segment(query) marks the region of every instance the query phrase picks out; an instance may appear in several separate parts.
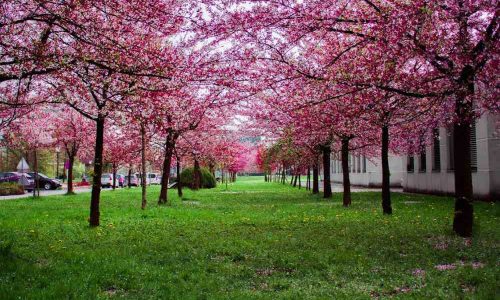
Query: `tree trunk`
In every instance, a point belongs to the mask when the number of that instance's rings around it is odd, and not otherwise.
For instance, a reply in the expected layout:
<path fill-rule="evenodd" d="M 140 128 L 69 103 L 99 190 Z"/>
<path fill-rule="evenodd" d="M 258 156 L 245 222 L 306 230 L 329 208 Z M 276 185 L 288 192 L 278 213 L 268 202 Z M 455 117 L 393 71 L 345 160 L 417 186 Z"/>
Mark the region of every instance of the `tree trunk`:
<path fill-rule="evenodd" d="M 201 172 L 199 162 L 195 157 L 194 161 L 193 178 L 193 187 L 192 185 L 193 190 L 197 190 L 201 188 L 201 183 L 202 185 L 201 178 Z"/>
<path fill-rule="evenodd" d="M 39 187 L 38 168 L 38 164 L 37 151 L 35 147 L 34 152 L 34 173 L 35 171 L 34 183 L 35 185 L 33 191 L 33 197 L 35 197 L 39 196 Z"/>
<path fill-rule="evenodd" d="M 311 190 L 311 179 L 310 181 L 311 174 L 311 170 L 310 165 L 307 170 L 307 175 L 306 186 L 306 190 Z"/>
<path fill-rule="evenodd" d="M 130 164 L 128 172 L 128 180 L 127 184 L 129 189 L 131 188 L 131 181 L 132 171 L 132 167 Z"/>
<path fill-rule="evenodd" d="M 312 193 L 314 194 L 318 194 L 319 192 L 319 170 L 317 162 L 313 167 L 313 182 Z"/>
<path fill-rule="evenodd" d="M 177 165 L 176 163 L 177 171 L 177 185 L 178 197 L 181 198 L 182 198 L 183 194 L 182 190 L 181 173 L 181 167 L 180 158 L 178 157 L 176 157 Z"/>
<path fill-rule="evenodd" d="M 215 167 L 213 163 L 210 163 L 209 166 L 209 171 L 215 178 Z"/>
<path fill-rule="evenodd" d="M 67 191 L 67 195 L 69 195 L 74 194 L 73 185 L 73 169 L 75 154 L 73 150 L 66 150 L 68 151 L 69 165 L 68 172 Z"/>
<path fill-rule="evenodd" d="M 382 154 L 381 152 L 382 158 L 382 206 L 384 214 L 392 214 L 392 210 L 390 194 L 390 174 L 388 157 L 389 145 L 389 129 L 387 125 L 382 126 Z"/>
<path fill-rule="evenodd" d="M 141 122 L 141 209 L 143 210 L 146 208 L 147 204 L 147 187 L 145 183 L 146 169 L 146 133 L 145 124 Z M 130 183 L 130 176 L 129 178 L 129 185 Z"/>
<path fill-rule="evenodd" d="M 343 207 L 347 207 L 351 205 L 351 197 L 350 182 L 349 167 L 348 163 L 349 151 L 349 139 L 344 138 L 342 141 L 341 157 L 342 161 L 343 179 Z"/>
<path fill-rule="evenodd" d="M 56 153 L 56 179 L 59 179 L 59 156 L 60 154 L 59 149 L 55 149 L 57 150 Z M 8 149 L 6 151 L 7 153 L 7 157 L 6 157 L 8 160 Z"/>
<path fill-rule="evenodd" d="M 325 146 L 322 148 L 323 156 L 323 171 L 324 177 L 323 175 L 324 185 L 324 198 L 330 198 L 332 197 L 332 193 L 330 175 L 330 158 L 331 150 L 330 146 Z"/>
<path fill-rule="evenodd" d="M 165 147 L 165 153 L 163 165 L 161 185 L 161 189 L 159 198 L 158 203 L 160 205 L 164 204 L 168 204 L 168 188 L 170 172 L 170 166 L 173 153 L 177 136 L 170 132 L 167 136 Z"/>
<path fill-rule="evenodd" d="M 90 214 L 89 223 L 91 227 L 99 226 L 100 222 L 100 214 L 99 207 L 101 187 L 102 165 L 103 157 L 102 159 L 103 150 L 104 128 L 105 119 L 100 115 L 96 121 L 96 138 L 95 142 L 94 163 L 94 170 L 91 197 Z"/>
<path fill-rule="evenodd" d="M 456 108 L 457 119 L 454 125 L 454 146 L 453 150 L 455 165 L 454 175 L 455 183 L 455 211 L 453 223 L 453 229 L 459 236 L 466 237 L 472 236 L 473 222 L 473 207 L 472 203 L 473 199 L 472 171 L 471 166 L 470 131 L 471 125 L 473 121 L 472 114 L 472 103 L 466 100 L 465 96 L 457 97 Z M 473 85 L 467 88 L 473 90 Z"/>
<path fill-rule="evenodd" d="M 299 171 L 298 178 L 298 186 L 300 190 L 301 188 L 301 174 Z"/>
<path fill-rule="evenodd" d="M 285 184 L 286 182 L 286 169 L 285 164 L 283 164 L 282 173 L 282 179 L 281 177 L 282 184 Z"/>
<path fill-rule="evenodd" d="M 112 188 L 114 191 L 116 188 L 116 179 L 117 171 L 117 167 L 115 163 L 113 163 L 112 166 L 113 175 Z"/>

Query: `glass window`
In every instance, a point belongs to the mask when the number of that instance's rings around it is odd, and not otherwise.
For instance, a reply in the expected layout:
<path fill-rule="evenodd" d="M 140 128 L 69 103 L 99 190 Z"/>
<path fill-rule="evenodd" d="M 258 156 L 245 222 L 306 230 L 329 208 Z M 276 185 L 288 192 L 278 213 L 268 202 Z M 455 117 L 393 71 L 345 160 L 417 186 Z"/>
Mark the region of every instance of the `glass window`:
<path fill-rule="evenodd" d="M 442 171 L 441 170 L 441 164 L 440 149 L 440 145 L 439 130 L 435 128 L 434 133 L 433 144 L 432 148 L 433 160 L 432 170 L 436 172 Z"/>
<path fill-rule="evenodd" d="M 422 172 L 426 172 L 426 152 L 424 149 L 420 154 L 419 167 L 419 171 Z"/>
<path fill-rule="evenodd" d="M 407 163 L 407 172 L 409 173 L 413 173 L 414 171 L 414 157 L 412 156 L 408 156 Z"/>

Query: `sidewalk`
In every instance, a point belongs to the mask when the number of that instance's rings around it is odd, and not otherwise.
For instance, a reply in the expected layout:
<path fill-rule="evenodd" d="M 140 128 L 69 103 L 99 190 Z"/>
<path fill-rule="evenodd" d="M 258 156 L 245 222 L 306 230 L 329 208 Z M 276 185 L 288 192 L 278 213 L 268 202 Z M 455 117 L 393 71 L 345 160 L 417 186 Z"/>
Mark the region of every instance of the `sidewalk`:
<path fill-rule="evenodd" d="M 65 194 L 67 192 L 66 187 L 61 188 L 63 189 L 53 190 L 40 190 L 40 197 L 44 196 L 61 195 Z M 27 198 L 32 197 L 33 193 L 31 192 L 20 195 L 0 196 L 0 201 L 5 200 L 9 200 Z M 91 187 L 74 187 L 74 192 L 78 194 L 81 193 L 91 192 Z"/>
<path fill-rule="evenodd" d="M 383 190 L 380 188 L 367 187 L 359 186 L 355 186 L 351 185 L 351 192 L 380 192 Z M 337 192 L 343 192 L 343 188 L 342 183 L 335 182 L 331 181 L 332 192 L 336 193 Z M 403 189 L 399 187 L 391 187 L 391 192 L 398 192 L 402 193 Z M 323 180 L 319 180 L 319 190 L 323 192 L 323 188 L 324 184 Z M 304 179 L 301 183 L 301 187 L 305 188 L 307 183 Z M 312 182 L 311 180 L 311 184 L 312 186 Z"/>

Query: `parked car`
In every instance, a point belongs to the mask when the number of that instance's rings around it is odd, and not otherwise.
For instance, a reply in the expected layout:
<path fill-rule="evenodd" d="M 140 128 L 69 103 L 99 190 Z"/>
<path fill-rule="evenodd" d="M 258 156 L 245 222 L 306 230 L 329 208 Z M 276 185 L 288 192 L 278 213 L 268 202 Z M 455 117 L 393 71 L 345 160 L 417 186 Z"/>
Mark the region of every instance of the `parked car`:
<path fill-rule="evenodd" d="M 159 174 L 155 173 L 147 173 L 146 176 L 146 181 L 148 185 L 157 184 L 161 184 L 161 176 Z"/>
<path fill-rule="evenodd" d="M 29 175 L 36 180 L 35 183 L 35 188 L 38 181 L 38 186 L 39 188 L 43 188 L 45 190 L 54 190 L 60 188 L 62 185 L 59 180 L 55 179 L 52 179 L 42 173 L 38 173 L 38 177 L 35 176 L 35 172 L 28 172 Z"/>
<path fill-rule="evenodd" d="M 124 186 L 128 186 L 130 180 L 130 185 L 133 186 L 138 186 L 139 184 L 139 178 L 135 175 L 131 175 L 130 178 L 127 174 L 124 179 Z"/>
<path fill-rule="evenodd" d="M 113 174 L 109 173 L 103 173 L 101 177 L 101 186 L 104 187 L 112 187 L 113 183 Z M 118 182 L 117 183 L 118 185 Z"/>
<path fill-rule="evenodd" d="M 33 191 L 34 187 L 34 180 L 30 175 L 26 173 L 12 172 L 4 172 L 0 173 L 0 182 L 15 182 L 23 186 L 24 190 L 28 192 L 29 192 Z"/>

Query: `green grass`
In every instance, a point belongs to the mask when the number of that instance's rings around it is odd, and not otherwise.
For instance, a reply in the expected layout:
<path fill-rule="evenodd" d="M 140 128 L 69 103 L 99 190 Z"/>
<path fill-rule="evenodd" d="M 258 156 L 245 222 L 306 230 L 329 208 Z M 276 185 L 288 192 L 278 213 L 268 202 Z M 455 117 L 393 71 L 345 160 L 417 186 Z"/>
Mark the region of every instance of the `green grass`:
<path fill-rule="evenodd" d="M 493 299 L 499 295 L 500 211 L 497 204 L 475 203 L 476 229 L 472 242 L 452 235 L 453 202 L 451 198 L 401 194 L 393 194 L 393 216 L 382 216 L 379 193 L 354 193 L 352 208 L 341 207 L 341 193 L 329 200 L 277 183 L 264 183 L 262 178 L 240 178 L 235 185 L 197 192 L 185 191 L 185 199 L 178 199 L 173 189 L 169 194 L 174 204 L 169 207 L 158 207 L 155 202 L 160 188 L 154 186 L 148 190 L 149 206 L 146 211 L 140 211 L 140 189 L 108 191 L 102 193 L 101 210 L 101 227 L 92 229 L 87 226 L 89 194 L 8 201 L 0 201 L 0 299 L 102 298 L 201 299 L 353 299 L 367 299 L 374 297 L 458 299 L 462 298 Z M 455 265 L 453 270 L 437 270 L 436 265 Z"/>

